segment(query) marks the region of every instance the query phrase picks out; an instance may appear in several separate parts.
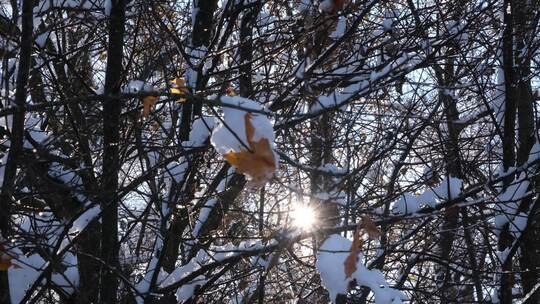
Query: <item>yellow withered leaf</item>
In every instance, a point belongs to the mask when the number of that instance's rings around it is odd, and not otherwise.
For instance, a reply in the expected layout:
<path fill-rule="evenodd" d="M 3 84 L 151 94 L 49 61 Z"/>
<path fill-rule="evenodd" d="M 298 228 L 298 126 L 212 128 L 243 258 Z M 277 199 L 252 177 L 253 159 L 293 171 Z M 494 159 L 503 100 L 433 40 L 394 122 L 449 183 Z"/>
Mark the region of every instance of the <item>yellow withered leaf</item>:
<path fill-rule="evenodd" d="M 253 140 L 255 129 L 251 122 L 251 116 L 249 113 L 244 115 L 247 143 L 251 151 L 242 148 L 240 152 L 231 151 L 224 154 L 225 160 L 229 162 L 232 166 L 236 167 L 237 171 L 248 176 L 252 185 L 257 186 L 262 186 L 271 179 L 276 169 L 276 165 L 273 151 L 267 138 L 262 138 L 257 141 Z"/>
<path fill-rule="evenodd" d="M 149 114 L 151 109 L 155 104 L 157 102 L 158 98 L 157 96 L 147 96 L 143 98 L 143 112 L 142 116 L 145 118 L 148 117 Z"/>
<path fill-rule="evenodd" d="M 189 89 L 186 85 L 185 80 L 183 77 L 178 77 L 172 80 L 173 87 L 169 91 L 173 94 L 185 94 L 189 93 Z M 177 100 L 178 103 L 182 103 L 186 102 L 186 98 L 182 97 Z"/>

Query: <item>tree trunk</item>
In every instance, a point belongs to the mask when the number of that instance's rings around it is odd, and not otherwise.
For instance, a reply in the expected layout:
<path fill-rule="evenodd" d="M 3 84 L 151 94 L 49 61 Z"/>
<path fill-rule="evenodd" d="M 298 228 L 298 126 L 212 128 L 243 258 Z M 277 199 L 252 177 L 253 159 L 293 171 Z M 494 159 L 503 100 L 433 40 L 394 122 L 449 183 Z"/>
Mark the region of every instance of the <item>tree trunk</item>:
<path fill-rule="evenodd" d="M 33 38 L 33 0 L 24 0 L 22 10 L 22 29 L 20 45 L 20 55 L 18 72 L 16 82 L 15 105 L 20 109 L 13 116 L 10 139 L 11 143 L 4 172 L 2 187 L 0 195 L 0 232 L 3 238 L 7 240 L 10 234 L 10 226 L 12 207 L 12 197 L 17 169 L 17 167 L 21 160 L 24 138 L 24 133 L 25 111 L 29 73 L 31 65 L 31 58 Z M 8 271 L 0 271 L 0 304 L 10 304 L 10 296 L 8 275 Z M 6 244 L 5 248 L 10 248 Z"/>
<path fill-rule="evenodd" d="M 531 85 L 531 75 L 530 67 L 532 54 L 528 52 L 523 53 L 523 50 L 528 50 L 527 45 L 529 34 L 535 29 L 532 25 L 530 13 L 538 9 L 538 1 L 535 8 L 531 1 L 518 0 L 514 0 L 512 4 L 512 10 L 514 17 L 515 41 L 515 52 L 514 56 L 515 64 L 516 84 L 515 93 L 517 103 L 518 125 L 518 135 L 517 164 L 519 166 L 524 165 L 528 160 L 530 151 L 535 141 L 534 103 Z M 528 227 L 522 232 L 523 234 L 520 240 L 520 250 L 521 254 L 519 259 L 520 265 L 522 285 L 524 294 L 530 293 L 538 282 L 540 265 L 538 260 L 540 239 L 539 234 L 539 227 L 536 215 L 533 210 L 529 212 L 533 198 L 526 198 L 521 201 L 518 211 L 529 213 L 529 218 Z M 531 294 L 525 303 L 538 303 L 540 299 L 540 291 L 537 290 Z"/>
<path fill-rule="evenodd" d="M 126 0 L 113 1 L 109 23 L 109 36 L 107 66 L 104 91 L 107 98 L 103 104 L 103 118 L 104 140 L 102 189 L 103 192 L 102 207 L 102 240 L 101 257 L 105 264 L 100 270 L 100 303 L 112 304 L 117 302 L 118 280 L 115 271 L 119 271 L 118 250 L 118 207 L 119 201 L 118 194 L 119 154 L 120 128 L 121 99 L 115 98 L 120 92 L 123 69 L 122 65 L 125 23 L 125 12 Z"/>
<path fill-rule="evenodd" d="M 460 129 L 455 125 L 455 121 L 459 119 L 459 114 L 457 107 L 456 100 L 445 91 L 439 91 L 439 97 L 445 109 L 446 126 L 448 130 L 447 138 L 445 138 L 445 153 L 446 169 L 448 177 L 464 179 L 461 166 L 461 158 L 459 152 L 459 137 Z M 443 262 L 451 263 L 452 259 L 452 249 L 459 218 L 459 212 L 452 208 L 450 208 L 444 212 L 442 228 L 439 244 L 440 255 Z M 439 84 L 442 88 L 454 86 L 454 64 L 455 48 L 451 46 L 446 55 L 448 58 L 444 66 L 436 66 L 436 72 Z M 441 303 L 449 303 L 457 300 L 458 291 L 451 281 L 453 272 L 450 267 L 440 267 L 444 268 L 439 275 L 442 282 L 442 292 Z M 451 200 L 450 194 L 448 194 Z"/>
<path fill-rule="evenodd" d="M 244 12 L 241 20 L 240 31 L 240 41 L 243 43 L 240 47 L 240 60 L 241 64 L 239 68 L 239 74 L 240 95 L 249 98 L 253 94 L 252 75 L 253 44 L 252 39 L 252 29 L 255 25 L 260 8 L 259 4 L 256 7 L 248 9 Z"/>
<path fill-rule="evenodd" d="M 205 1 L 194 1 L 194 7 L 197 13 L 195 18 L 192 36 L 192 49 L 197 50 L 204 46 L 209 46 L 212 35 L 213 16 L 215 11 L 217 8 L 217 0 L 207 0 Z M 201 103 L 186 102 L 183 106 L 179 134 L 180 139 L 185 141 L 189 140 L 189 132 L 190 132 L 193 119 L 196 115 L 201 115 L 202 107 Z M 195 87 L 191 88 L 196 92 L 203 89 L 201 86 L 203 85 L 201 74 L 204 63 L 200 65 L 193 67 L 196 69 L 197 77 Z"/>
<path fill-rule="evenodd" d="M 502 49 L 505 84 L 505 101 L 503 145 L 503 167 L 505 171 L 509 169 L 515 165 L 515 128 L 516 104 L 514 91 L 513 52 L 513 16 L 509 8 L 511 8 L 511 0 L 505 0 L 503 10 L 504 17 L 503 22 L 504 27 Z M 512 302 L 512 289 L 513 285 L 512 262 L 510 261 L 503 262 L 499 293 L 499 301 L 503 304 L 508 304 Z M 498 245 L 500 251 L 505 250 L 512 242 L 508 229 L 508 225 L 505 225 L 500 233 Z M 513 181 L 513 176 L 510 176 L 504 180 L 504 189 Z M 506 258 L 511 260 L 511 257 Z"/>

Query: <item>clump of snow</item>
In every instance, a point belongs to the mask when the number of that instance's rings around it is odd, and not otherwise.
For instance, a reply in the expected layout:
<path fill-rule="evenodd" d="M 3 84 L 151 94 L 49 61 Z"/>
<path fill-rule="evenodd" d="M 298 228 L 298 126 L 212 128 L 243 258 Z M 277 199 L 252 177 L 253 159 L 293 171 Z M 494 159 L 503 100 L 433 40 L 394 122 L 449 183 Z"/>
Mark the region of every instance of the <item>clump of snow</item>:
<path fill-rule="evenodd" d="M 178 303 L 183 303 L 191 298 L 192 298 L 196 288 L 203 285 L 207 282 L 206 278 L 203 276 L 198 276 L 193 280 L 188 283 L 181 286 L 175 293 Z"/>
<path fill-rule="evenodd" d="M 26 294 L 27 290 L 31 287 L 38 278 L 43 270 L 49 265 L 39 254 L 33 254 L 26 257 L 17 247 L 13 251 L 17 256 L 15 263 L 20 267 L 12 267 L 8 269 L 9 284 L 11 300 L 12 303 L 20 303 Z M 51 278 L 54 283 L 68 294 L 72 294 L 74 291 L 73 286 L 77 286 L 79 282 L 79 276 L 77 266 L 77 259 L 75 255 L 68 252 L 63 256 L 62 263 L 66 268 L 64 272 L 62 273 L 53 272 Z"/>
<path fill-rule="evenodd" d="M 183 180 L 186 169 L 187 170 L 188 166 L 188 162 L 187 161 L 184 161 L 180 162 L 172 162 L 167 165 L 167 171 L 176 183 L 178 183 Z"/>
<path fill-rule="evenodd" d="M 202 207 L 198 218 L 193 229 L 192 234 L 193 237 L 196 238 L 199 236 L 200 231 L 207 220 L 212 210 L 216 204 L 217 203 L 217 199 L 213 198 L 209 200 L 208 200 L 203 207 Z"/>
<path fill-rule="evenodd" d="M 75 174 L 74 170 L 67 168 L 61 164 L 56 162 L 53 162 L 50 167 L 49 170 L 49 174 L 54 177 L 71 186 L 78 188 L 82 185 L 82 182 L 80 178 L 77 174 Z M 30 146 L 27 148 L 31 148 L 31 144 Z"/>
<path fill-rule="evenodd" d="M 346 27 L 346 19 L 344 16 L 340 16 L 337 23 L 335 30 L 330 34 L 330 38 L 336 40 L 340 38 L 344 35 Z"/>
<path fill-rule="evenodd" d="M 164 277 L 160 285 L 162 287 L 172 284 L 184 278 L 200 268 L 204 261 L 208 260 L 209 256 L 203 250 L 199 250 L 196 256 L 192 259 L 186 264 L 175 269 L 172 273 L 168 274 L 160 274 L 160 276 Z M 187 283 L 182 285 L 176 292 L 175 294 L 178 302 L 181 303 L 189 299 L 193 296 L 196 286 L 201 286 L 206 282 L 206 278 L 203 276 L 199 276 Z"/>
<path fill-rule="evenodd" d="M 334 7 L 333 1 L 331 0 L 325 0 L 321 2 L 319 6 L 319 10 L 323 12 L 327 12 L 328 13 L 333 11 Z"/>
<path fill-rule="evenodd" d="M 46 42 L 50 34 L 50 32 L 45 32 L 40 34 L 35 38 L 35 40 L 36 44 L 41 48 L 45 47 Z"/>
<path fill-rule="evenodd" d="M 410 193 L 404 193 L 401 198 L 396 201 L 392 203 L 391 208 L 392 213 L 397 215 L 400 214 L 411 214 L 415 213 L 419 210 L 421 206 L 421 202 L 419 201 L 418 197 Z"/>
<path fill-rule="evenodd" d="M 6 152 L 0 152 L 0 184 L 4 183 L 3 182 L 4 173 L 5 169 L 5 165 L 7 161 L 8 153 Z"/>
<path fill-rule="evenodd" d="M 457 198 L 461 193 L 462 184 L 462 180 L 458 178 L 454 177 L 448 177 L 443 180 L 437 187 L 432 190 L 435 195 L 440 199 L 449 200 Z"/>
<path fill-rule="evenodd" d="M 27 114 L 25 117 L 25 127 L 32 139 L 36 142 L 41 144 L 45 142 L 49 137 L 48 133 L 40 129 L 43 120 L 40 116 L 34 113 L 35 114 Z M 29 149 L 33 149 L 34 145 L 26 138 L 24 141 L 24 147 Z"/>
<path fill-rule="evenodd" d="M 384 13 L 384 21 L 383 19 L 382 25 L 383 29 L 387 31 L 391 30 L 394 24 L 396 18 L 398 17 L 399 13 L 397 10 L 387 9 L 386 9 Z"/>
<path fill-rule="evenodd" d="M 327 108 L 343 106 L 346 101 L 353 96 L 361 91 L 366 90 L 369 86 L 369 82 L 364 80 L 364 81 L 352 84 L 348 86 L 342 90 L 337 90 L 333 92 L 328 95 L 319 96 L 318 100 L 311 106 L 310 111 L 311 113 L 315 113 Z M 377 80 L 376 76 L 373 80 Z"/>
<path fill-rule="evenodd" d="M 210 66 L 212 62 L 205 60 L 207 49 L 204 45 L 197 48 L 190 46 L 189 49 L 189 59 L 191 64 L 186 71 L 187 86 L 192 88 L 196 88 L 199 75 L 197 70 L 191 67 L 191 66 L 195 67 L 203 65 L 203 74 Z M 199 8 L 194 8 L 194 14 L 197 14 Z"/>
<path fill-rule="evenodd" d="M 105 0 L 104 8 L 104 12 L 106 16 L 110 16 L 110 15 L 112 8 L 112 1 L 110 0 Z"/>
<path fill-rule="evenodd" d="M 195 240 L 198 236 L 203 226 L 206 222 L 212 210 L 215 206 L 218 200 L 214 198 L 212 198 L 206 201 L 199 214 L 199 216 L 195 223 L 195 225 L 192 231 L 192 235 Z M 223 178 L 216 188 L 218 194 L 224 191 L 226 186 L 226 178 Z M 226 175 L 230 175 L 234 172 L 231 167 Z"/>
<path fill-rule="evenodd" d="M 18 258 L 16 264 L 20 266 L 21 268 L 12 267 L 8 269 L 8 273 L 10 289 L 10 294 L 12 303 L 20 303 L 24 297 L 28 289 L 35 281 L 38 278 L 41 271 L 41 267 L 45 264 L 44 260 L 37 254 L 35 254 L 27 257 L 23 255 Z"/>
<path fill-rule="evenodd" d="M 339 167 L 334 164 L 323 164 L 316 169 L 323 171 L 324 171 L 330 174 L 339 175 L 345 175 L 347 172 L 347 168 L 343 168 Z"/>
<path fill-rule="evenodd" d="M 209 248 L 209 253 L 212 253 L 211 260 L 214 261 L 222 261 L 242 253 L 243 252 L 250 252 L 263 249 L 266 246 L 271 246 L 277 244 L 277 240 L 271 240 L 265 244 L 259 239 L 255 240 L 249 239 L 241 242 L 237 246 L 231 243 L 226 244 L 221 246 L 214 245 Z"/>
<path fill-rule="evenodd" d="M 252 266 L 261 267 L 265 269 L 267 269 L 270 264 L 269 265 L 269 260 L 262 258 L 264 257 L 258 256 L 254 256 L 250 258 L 250 263 Z"/>
<path fill-rule="evenodd" d="M 462 180 L 455 177 L 446 177 L 439 185 L 434 188 L 430 188 L 419 195 L 415 195 L 411 193 L 406 193 L 391 205 L 391 210 L 394 215 L 414 214 L 415 213 L 424 206 L 434 207 L 438 202 L 450 200 L 457 198 L 461 194 L 462 188 Z"/>
<path fill-rule="evenodd" d="M 302 12 L 308 11 L 310 6 L 312 5 L 311 2 L 311 0 L 300 0 L 300 2 L 298 6 L 299 11 Z"/>
<path fill-rule="evenodd" d="M 163 245 L 163 241 L 162 241 L 161 237 L 157 237 L 157 238 L 154 244 L 154 248 L 152 258 L 147 267 L 146 273 L 142 279 L 134 286 L 139 293 L 144 294 L 148 293 L 150 290 L 150 284 L 156 270 L 160 254 L 159 254 L 162 249 Z M 136 299 L 137 303 L 144 303 L 144 301 L 139 295 Z"/>
<path fill-rule="evenodd" d="M 490 104 L 495 115 L 496 119 L 496 123 L 501 127 L 504 121 L 505 103 L 505 98 L 506 94 L 505 83 L 504 71 L 502 67 L 497 68 L 497 83 L 494 94 L 493 98 Z"/>
<path fill-rule="evenodd" d="M 194 29 L 197 18 L 197 17 L 199 10 L 200 10 L 198 6 L 198 2 L 194 1 L 193 0 L 193 5 L 191 17 L 192 25 L 192 29 L 193 27 Z"/>
<path fill-rule="evenodd" d="M 84 230 L 89 223 L 96 218 L 101 214 L 101 208 L 99 205 L 95 205 L 84 212 L 74 221 L 69 231 L 69 235 L 76 234 L 77 234 Z"/>
<path fill-rule="evenodd" d="M 522 212 L 517 215 L 516 215 L 509 228 L 510 228 L 510 232 L 516 235 L 524 231 L 527 225 L 528 218 L 528 214 Z"/>
<path fill-rule="evenodd" d="M 190 140 L 182 143 L 182 146 L 186 148 L 191 148 L 202 147 L 210 135 L 216 124 L 216 119 L 213 117 L 201 117 L 196 119 L 193 123 L 189 138 Z"/>
<path fill-rule="evenodd" d="M 170 274 L 162 270 L 159 276 L 158 280 L 160 288 L 165 288 L 185 278 L 202 267 L 214 263 L 218 263 L 226 259 L 234 257 L 246 252 L 251 252 L 263 249 L 268 246 L 277 246 L 277 241 L 273 239 L 263 244 L 260 239 L 255 240 L 249 240 L 243 241 L 237 246 L 231 243 L 220 246 L 211 245 L 208 250 L 199 250 L 193 258 L 183 265 L 177 268 Z M 204 283 L 206 279 L 200 276 L 181 286 L 191 285 L 193 286 L 205 284 Z M 192 293 L 189 295 L 190 288 L 181 290 L 176 295 L 186 299 L 185 296 L 191 297 Z"/>
<path fill-rule="evenodd" d="M 385 30 L 390 30 L 392 28 L 393 20 L 391 19 L 385 19 L 382 24 L 382 26 L 384 29 Z"/>
<path fill-rule="evenodd" d="M 298 66 L 296 68 L 295 77 L 299 79 L 303 79 L 304 77 L 305 70 L 306 66 L 306 63 L 310 61 L 309 60 L 307 57 L 306 59 L 302 60 Z"/>
<path fill-rule="evenodd" d="M 336 234 L 328 237 L 322 245 L 317 256 L 316 268 L 321 278 L 322 284 L 329 293 L 332 300 L 334 303 L 338 294 L 346 294 L 348 289 L 349 283 L 355 280 L 358 285 L 370 288 L 375 296 L 375 303 L 379 304 L 392 303 L 400 303 L 407 298 L 403 293 L 390 287 L 383 275 L 379 270 L 369 270 L 360 261 L 357 265 L 357 269 L 350 278 L 345 277 L 344 263 L 349 253 L 352 242 L 348 239 Z M 359 261 L 363 260 L 362 254 L 359 254 Z"/>
<path fill-rule="evenodd" d="M 499 210 L 498 214 L 494 219 L 494 224 L 497 229 L 497 233 L 506 223 L 513 222 L 519 206 L 521 199 L 527 195 L 530 182 L 527 177 L 527 172 L 522 172 L 506 189 L 497 196 L 497 203 L 496 205 Z"/>
<path fill-rule="evenodd" d="M 146 82 L 141 80 L 132 80 L 121 90 L 125 93 L 129 93 L 148 92 L 152 92 L 156 91 L 154 87 Z"/>
<path fill-rule="evenodd" d="M 540 144 L 537 139 L 535 142 L 535 143 L 531 149 L 530 153 L 529 151 L 528 163 L 530 164 L 535 162 L 539 160 L 540 158 Z M 538 165 L 532 165 L 531 167 L 530 165 L 528 170 L 529 174 L 535 174 L 535 173 L 537 169 Z"/>
<path fill-rule="evenodd" d="M 321 277 L 322 285 L 326 288 L 333 302 L 339 294 L 347 294 L 348 286 L 352 278 L 346 278 L 343 265 L 349 253 L 352 242 L 349 240 L 338 235 L 334 234 L 327 238 L 319 250 L 317 257 L 316 268 Z"/>

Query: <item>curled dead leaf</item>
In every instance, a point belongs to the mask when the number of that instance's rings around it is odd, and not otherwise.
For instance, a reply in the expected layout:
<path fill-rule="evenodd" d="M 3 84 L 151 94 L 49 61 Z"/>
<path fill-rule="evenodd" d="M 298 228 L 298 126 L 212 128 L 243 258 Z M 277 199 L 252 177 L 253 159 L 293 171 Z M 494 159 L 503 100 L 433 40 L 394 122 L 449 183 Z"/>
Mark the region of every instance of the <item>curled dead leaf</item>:
<path fill-rule="evenodd" d="M 232 151 L 224 154 L 225 160 L 229 162 L 232 166 L 236 167 L 237 171 L 246 175 L 249 177 L 251 185 L 255 186 L 255 187 L 263 185 L 271 179 L 276 169 L 276 163 L 273 150 L 267 138 L 262 138 L 256 142 L 254 139 L 255 130 L 251 122 L 251 114 L 247 113 L 244 117 L 247 142 L 249 150 L 243 149 L 239 152 Z"/>
<path fill-rule="evenodd" d="M 359 224 L 353 236 L 353 241 L 351 245 L 350 252 L 344 262 L 344 268 L 345 274 L 347 278 L 351 277 L 353 273 L 357 270 L 358 256 L 359 253 L 363 244 L 363 240 L 360 237 L 360 232 L 361 228 Z"/>
<path fill-rule="evenodd" d="M 351 246 L 349 255 L 347 257 L 344 262 L 345 274 L 347 278 L 351 277 L 353 273 L 357 270 L 358 256 L 360 252 L 363 245 L 363 241 L 361 235 L 364 231 L 370 239 L 377 239 L 381 237 L 381 233 L 372 219 L 365 215 L 361 217 L 362 220 L 358 223 L 355 232 L 353 236 L 353 241 Z"/>

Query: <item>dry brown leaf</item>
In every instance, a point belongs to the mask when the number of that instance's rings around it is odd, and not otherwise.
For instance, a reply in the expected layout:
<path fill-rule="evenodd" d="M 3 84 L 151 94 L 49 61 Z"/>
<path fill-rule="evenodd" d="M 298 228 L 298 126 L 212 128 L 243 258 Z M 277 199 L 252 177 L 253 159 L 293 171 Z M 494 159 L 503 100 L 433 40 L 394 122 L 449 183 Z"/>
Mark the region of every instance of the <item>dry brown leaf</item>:
<path fill-rule="evenodd" d="M 248 280 L 244 279 L 242 280 L 241 280 L 237 287 L 239 290 L 243 290 L 247 288 L 250 284 L 250 282 Z"/>
<path fill-rule="evenodd" d="M 161 126 L 159 122 L 156 121 L 152 123 L 150 129 L 152 131 L 157 131 L 160 127 Z"/>
<path fill-rule="evenodd" d="M 226 92 L 227 95 L 230 96 L 236 96 L 236 92 L 235 92 L 234 88 L 230 87 L 227 87 Z"/>
<path fill-rule="evenodd" d="M 12 258 L 10 257 L 8 258 L 4 258 L 0 259 L 0 271 L 6 271 L 10 268 L 15 269 L 20 269 L 21 267 L 19 265 L 12 263 Z"/>
<path fill-rule="evenodd" d="M 358 255 L 363 244 L 363 242 L 361 238 L 360 237 L 360 229 L 361 229 L 360 225 L 359 225 L 356 230 L 353 237 L 353 241 L 351 246 L 349 255 L 347 257 L 344 262 L 344 268 L 345 274 L 347 278 L 351 277 L 353 273 L 357 270 L 358 256 Z"/>
<path fill-rule="evenodd" d="M 246 136 L 250 150 L 243 149 L 239 152 L 232 151 L 224 154 L 224 158 L 232 165 L 237 168 L 238 172 L 246 174 L 250 177 L 252 185 L 257 186 L 263 185 L 272 178 L 273 174 L 276 169 L 274 154 L 268 139 L 263 138 L 258 141 L 253 140 L 255 130 L 251 122 L 251 116 L 249 113 L 244 116 L 245 122 Z"/>
<path fill-rule="evenodd" d="M 0 271 L 6 271 L 12 266 L 11 261 L 11 259 L 7 259 L 4 258 L 0 259 Z"/>
<path fill-rule="evenodd" d="M 331 0 L 329 5 L 325 5 L 325 7 L 324 11 L 328 12 L 329 13 L 334 14 L 341 10 L 345 7 L 346 3 L 346 0 Z"/>
<path fill-rule="evenodd" d="M 103 52 L 99 55 L 98 59 L 102 61 L 106 61 L 107 57 L 107 52 Z"/>
<path fill-rule="evenodd" d="M 11 266 L 12 265 L 10 261 L 2 260 L 0 260 L 0 271 L 7 271 Z"/>
<path fill-rule="evenodd" d="M 172 84 L 175 86 L 170 89 L 171 94 L 185 94 L 189 93 L 189 89 L 186 85 L 185 80 L 183 77 L 178 77 L 174 79 L 173 78 Z M 178 103 L 182 103 L 186 102 L 186 98 L 182 97 L 177 100 Z"/>
<path fill-rule="evenodd" d="M 361 228 L 363 228 L 366 232 L 367 233 L 369 238 L 372 239 L 379 239 L 381 235 L 381 232 L 373 221 L 372 219 L 365 215 L 361 217 L 362 221 L 361 222 Z"/>
<path fill-rule="evenodd" d="M 343 9 L 345 2 L 345 0 L 335 0 L 331 1 L 333 2 L 333 11 L 336 12 L 342 9 Z"/>
<path fill-rule="evenodd" d="M 156 96 L 147 96 L 143 98 L 143 111 L 142 116 L 145 118 L 149 116 L 151 108 L 154 106 L 158 99 L 158 97 Z"/>
<path fill-rule="evenodd" d="M 448 218 L 452 218 L 458 215 L 460 210 L 461 209 L 457 206 L 452 206 L 450 207 L 445 209 L 444 213 L 444 217 L 448 219 Z"/>
<path fill-rule="evenodd" d="M 363 232 L 367 233 L 368 237 L 371 239 L 377 239 L 381 237 L 381 233 L 372 219 L 365 215 L 360 218 L 362 219 L 357 226 L 353 237 L 353 241 L 350 250 L 349 254 L 345 260 L 344 264 L 345 268 L 345 274 L 347 278 L 351 277 L 353 273 L 357 270 L 358 256 L 359 253 L 363 244 L 363 240 L 361 238 L 361 233 Z"/>
<path fill-rule="evenodd" d="M 0 244 L 0 271 L 6 271 L 10 268 L 22 268 L 16 264 L 12 263 L 12 256 L 9 255 L 5 253 L 5 251 L 4 246 Z"/>

